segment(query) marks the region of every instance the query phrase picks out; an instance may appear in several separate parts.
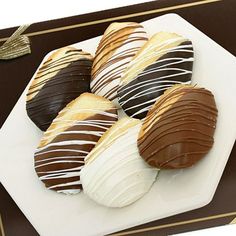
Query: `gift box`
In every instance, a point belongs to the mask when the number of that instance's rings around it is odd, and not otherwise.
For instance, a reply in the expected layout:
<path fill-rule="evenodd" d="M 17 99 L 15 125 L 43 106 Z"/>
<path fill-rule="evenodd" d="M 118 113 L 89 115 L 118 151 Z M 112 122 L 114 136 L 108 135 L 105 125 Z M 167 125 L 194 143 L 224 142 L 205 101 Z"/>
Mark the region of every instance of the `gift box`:
<path fill-rule="evenodd" d="M 1 116 L 0 121 L 2 125 L 42 60 L 47 53 L 55 49 L 95 37 L 102 34 L 111 22 L 118 21 L 131 21 L 140 22 L 169 13 L 176 13 L 182 17 L 218 43 L 231 53 L 236 55 L 236 32 L 231 28 L 236 19 L 236 2 L 233 0 L 224 1 L 216 0 L 192 1 L 184 0 L 160 0 L 141 4 L 109 10 L 55 20 L 31 24 L 23 34 L 29 38 L 31 50 L 29 54 L 8 60 L 0 60 L 0 70 L 1 76 L 0 85 Z M 236 178 L 236 159 L 235 161 L 236 149 L 234 146 L 223 174 L 212 201 L 207 205 L 199 209 L 194 210 L 147 223 L 115 233 L 113 235 L 162 235 L 173 234 L 234 223 L 236 218 L 236 190 L 234 182 Z M 0 191 L 0 211 L 1 215 L 0 222 L 0 231 L 2 235 L 16 235 L 19 231 L 23 235 L 39 235 L 6 191 L 2 185 Z M 14 28 L 6 29 L 0 31 L 0 46 L 15 32 L 18 27 Z"/>

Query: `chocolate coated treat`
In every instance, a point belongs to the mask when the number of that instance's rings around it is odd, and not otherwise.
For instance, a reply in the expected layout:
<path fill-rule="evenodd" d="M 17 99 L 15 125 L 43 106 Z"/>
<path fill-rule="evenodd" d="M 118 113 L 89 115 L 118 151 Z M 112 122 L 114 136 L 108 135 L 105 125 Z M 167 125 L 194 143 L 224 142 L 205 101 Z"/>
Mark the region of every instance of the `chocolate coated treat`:
<path fill-rule="evenodd" d="M 211 92 L 205 89 L 187 85 L 179 85 L 167 90 L 153 106 L 148 113 L 145 119 L 139 134 L 138 142 L 138 146 L 140 154 L 147 163 L 157 168 L 170 169 L 185 168 L 193 165 L 207 154 L 206 153 L 211 149 L 215 139 L 213 137 L 216 125 L 217 111 L 214 97 Z"/>
<path fill-rule="evenodd" d="M 95 147 L 85 159 L 85 165 L 81 172 L 81 180 L 83 187 L 83 191 L 92 199 L 98 203 L 110 207 L 123 207 L 133 203 L 149 191 L 157 176 L 158 170 L 147 165 L 143 159 L 139 155 L 137 144 L 137 139 L 139 131 L 141 127 L 141 121 L 133 118 L 125 117 L 115 123 L 102 137 L 98 142 Z"/>
<path fill-rule="evenodd" d="M 82 187 L 80 181 L 80 171 L 84 164 L 84 159 L 93 148 L 104 132 L 112 126 L 117 120 L 117 111 L 114 105 L 109 100 L 93 94 L 88 93 L 84 93 L 65 107 L 53 121 L 41 140 L 38 148 L 35 153 L 35 169 L 41 181 L 43 181 L 46 187 L 55 191 L 70 194 L 78 193 Z"/>
<path fill-rule="evenodd" d="M 89 53 L 83 52 L 82 50 L 71 47 L 65 47 L 55 51 L 42 65 L 41 65 L 33 79 L 27 95 L 27 100 L 26 107 L 28 115 L 30 118 L 40 129 L 44 131 L 48 128 L 52 121 L 57 115 L 59 111 L 63 109 L 67 104 L 84 92 L 89 92 L 90 88 L 92 57 Z"/>
<path fill-rule="evenodd" d="M 121 78 L 121 85 L 118 91 L 118 100 L 121 106 L 129 116 L 141 119 L 145 117 L 150 108 L 164 91 L 176 84 L 187 83 L 191 82 L 193 59 L 193 47 L 191 41 L 174 33 L 162 32 L 156 34 L 144 45 L 131 62 Z"/>
<path fill-rule="evenodd" d="M 124 22 L 120 23 L 112 23 L 106 30 L 98 46 L 95 56 L 92 69 L 91 91 L 112 101 L 117 98 L 117 90 L 120 82 L 120 78 L 122 74 L 127 67 L 128 64 L 138 51 L 141 47 L 147 40 L 147 35 L 143 27 L 139 23 L 131 22 Z"/>

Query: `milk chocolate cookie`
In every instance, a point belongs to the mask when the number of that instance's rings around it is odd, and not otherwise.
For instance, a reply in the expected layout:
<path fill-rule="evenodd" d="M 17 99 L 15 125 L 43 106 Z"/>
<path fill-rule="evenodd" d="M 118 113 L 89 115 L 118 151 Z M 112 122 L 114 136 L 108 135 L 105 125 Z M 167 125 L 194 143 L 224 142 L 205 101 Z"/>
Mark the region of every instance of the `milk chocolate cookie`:
<path fill-rule="evenodd" d="M 84 159 L 89 153 L 106 130 L 108 130 L 117 120 L 117 111 L 113 104 L 109 100 L 93 94 L 88 93 L 84 93 L 67 105 L 54 120 L 46 132 L 45 132 L 35 153 L 35 169 L 41 181 L 43 181 L 47 188 L 60 192 L 72 194 L 79 192 L 81 188 L 80 177 L 80 171 L 84 164 Z"/>
<path fill-rule="evenodd" d="M 193 165 L 205 156 L 211 148 L 214 142 L 214 132 L 216 127 L 217 111 L 213 94 L 209 91 L 205 89 L 188 85 L 178 85 L 166 91 L 153 106 L 148 113 L 145 119 L 139 134 L 138 142 L 138 146 L 140 154 L 149 165 L 159 168 L 168 169 L 185 168 Z"/>

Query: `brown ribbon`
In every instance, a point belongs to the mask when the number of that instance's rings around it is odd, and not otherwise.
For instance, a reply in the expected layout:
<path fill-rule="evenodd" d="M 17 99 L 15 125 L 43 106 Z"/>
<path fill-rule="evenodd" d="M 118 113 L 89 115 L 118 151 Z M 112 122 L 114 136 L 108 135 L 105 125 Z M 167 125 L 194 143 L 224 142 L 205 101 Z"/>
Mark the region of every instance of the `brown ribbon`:
<path fill-rule="evenodd" d="M 24 35 L 20 35 L 30 26 L 28 25 L 23 25 L 18 28 L 7 40 L 0 48 L 0 60 L 7 60 L 15 58 L 31 53 L 30 42 L 28 37 Z"/>

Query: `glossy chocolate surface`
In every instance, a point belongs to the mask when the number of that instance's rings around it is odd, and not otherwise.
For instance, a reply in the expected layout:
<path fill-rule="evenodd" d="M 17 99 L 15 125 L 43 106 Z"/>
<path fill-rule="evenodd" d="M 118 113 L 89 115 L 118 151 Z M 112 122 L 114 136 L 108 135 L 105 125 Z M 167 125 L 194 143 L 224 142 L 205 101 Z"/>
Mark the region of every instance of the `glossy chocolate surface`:
<path fill-rule="evenodd" d="M 170 91 L 167 95 L 165 94 L 157 101 L 149 112 L 145 120 L 139 135 L 138 145 L 140 154 L 149 165 L 159 168 L 168 169 L 185 168 L 193 165 L 202 158 L 211 148 L 214 142 L 214 138 L 213 137 L 216 125 L 217 111 L 214 97 L 210 91 L 202 88 L 196 88 L 192 86 L 177 86 Z"/>
<path fill-rule="evenodd" d="M 236 32 L 232 30 L 232 22 L 235 22 L 236 18 L 235 10 L 236 6 L 236 1 L 232 0 L 213 2 L 190 7 L 174 9 L 148 14 L 142 14 L 148 10 L 157 10 L 182 4 L 196 2 L 195 0 L 158 0 L 136 5 L 128 6 L 117 9 L 92 13 L 38 23 L 32 24 L 27 32 L 36 32 L 41 30 L 50 29 L 87 22 L 102 19 L 106 16 L 113 17 L 140 12 L 141 16 L 131 17 L 124 20 L 141 22 L 167 13 L 175 13 L 181 16 L 236 56 Z M 7 117 L 25 88 L 40 62 L 46 53 L 54 49 L 91 38 L 102 34 L 110 22 L 95 24 L 47 34 L 30 37 L 32 44 L 32 53 L 26 56 L 7 62 L 2 61 L 0 64 L 1 76 L 1 115 L 0 119 L 1 127 Z M 236 216 L 233 215 L 207 220 L 207 217 L 236 211 L 236 189 L 233 187 L 236 179 L 236 146 L 235 144 L 225 170 L 212 201 L 207 206 L 191 211 L 148 223 L 124 230 L 128 235 L 130 230 L 141 230 L 134 234 L 140 236 L 154 236 L 158 235 L 163 236 L 186 232 L 204 228 L 229 224 Z M 0 192 L 1 204 L 1 215 L 5 234 L 9 236 L 15 236 L 20 232 L 25 235 L 39 235 L 1 184 Z M 8 29 L 0 30 L 0 36 L 5 37 L 10 36 L 18 27 Z M 202 220 L 189 223 L 183 223 L 197 218 Z M 168 225 L 177 223 L 177 226 L 168 227 Z"/>
<path fill-rule="evenodd" d="M 118 91 L 119 103 L 126 113 L 128 115 L 135 118 L 142 119 L 146 116 L 147 113 L 150 108 L 155 102 L 158 97 L 163 94 L 165 90 L 176 84 L 190 82 L 192 77 L 193 57 L 193 47 L 191 41 L 186 41 L 182 43 L 177 47 L 182 47 L 182 49 L 173 49 L 165 54 L 152 64 L 148 66 L 131 81 L 125 85 L 120 87 Z M 147 56 L 148 59 L 148 53 Z"/>
<path fill-rule="evenodd" d="M 62 57 L 56 60 L 46 61 L 43 65 L 39 70 L 39 73 L 43 71 L 43 75 L 36 76 L 34 80 L 41 80 L 38 85 L 44 83 L 43 87 L 37 89 L 38 84 L 34 85 L 33 87 L 37 93 L 33 98 L 27 101 L 26 105 L 27 113 L 30 118 L 40 129 L 44 131 L 48 128 L 52 121 L 57 115 L 59 111 L 63 109 L 69 102 L 73 100 L 81 94 L 90 91 L 90 85 L 91 71 L 92 61 L 86 58 L 82 58 L 77 60 L 73 60 L 65 67 L 61 69 L 59 67 L 63 66 L 64 63 L 68 63 L 68 60 L 71 60 L 73 54 L 79 54 L 81 50 L 70 50 Z M 55 66 L 56 74 L 52 77 L 50 77 L 50 74 Z M 30 90 L 27 96 L 31 95 Z"/>
<path fill-rule="evenodd" d="M 39 177 L 44 183 L 46 187 L 55 191 L 72 194 L 79 192 L 82 187 L 80 180 L 80 171 L 84 164 L 84 159 L 86 156 L 93 148 L 103 133 L 117 120 L 116 111 L 114 109 L 90 116 L 84 120 L 79 120 L 71 127 L 61 132 L 48 144 L 35 153 L 35 170 Z"/>

